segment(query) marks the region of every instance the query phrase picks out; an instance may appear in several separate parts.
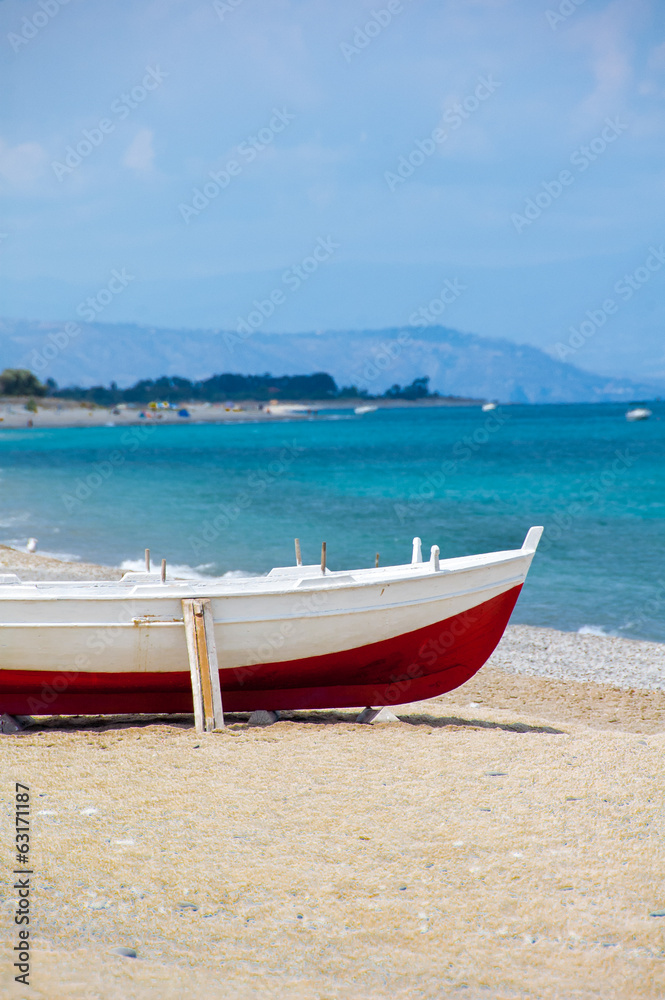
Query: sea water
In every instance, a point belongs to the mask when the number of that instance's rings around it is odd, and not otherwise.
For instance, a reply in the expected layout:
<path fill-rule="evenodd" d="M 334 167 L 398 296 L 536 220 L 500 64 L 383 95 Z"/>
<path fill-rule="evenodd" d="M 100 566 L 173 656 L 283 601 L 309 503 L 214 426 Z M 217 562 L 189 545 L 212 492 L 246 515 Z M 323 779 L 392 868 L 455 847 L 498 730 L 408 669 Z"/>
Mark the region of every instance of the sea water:
<path fill-rule="evenodd" d="M 39 539 L 39 550 L 111 565 L 138 565 L 145 547 L 172 567 L 206 576 L 235 572 L 259 574 L 294 562 L 293 538 L 300 537 L 305 562 L 319 562 L 321 542 L 327 541 L 328 565 L 333 569 L 373 566 L 378 551 L 381 565 L 410 561 L 412 536 L 421 535 L 426 559 L 431 544 L 439 544 L 442 558 L 519 547 L 530 525 L 544 524 L 546 531 L 512 620 L 568 630 L 589 629 L 616 635 L 665 641 L 665 404 L 654 404 L 650 421 L 627 423 L 624 405 L 507 406 L 485 413 L 478 407 L 394 408 L 358 416 L 347 410 L 281 422 L 125 427 L 0 431 L 0 539 L 21 546 L 30 535 Z"/>

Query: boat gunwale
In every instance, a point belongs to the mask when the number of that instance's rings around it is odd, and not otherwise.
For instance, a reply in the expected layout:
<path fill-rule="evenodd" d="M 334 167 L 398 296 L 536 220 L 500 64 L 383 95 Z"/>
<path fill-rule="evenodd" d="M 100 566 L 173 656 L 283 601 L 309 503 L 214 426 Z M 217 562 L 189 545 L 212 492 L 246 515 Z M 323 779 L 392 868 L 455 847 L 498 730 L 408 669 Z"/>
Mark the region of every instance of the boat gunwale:
<path fill-rule="evenodd" d="M 304 575 L 299 577 L 250 577 L 226 581 L 222 578 L 210 578 L 210 583 L 206 580 L 185 580 L 168 582 L 164 584 L 157 582 L 124 584 L 120 581 L 25 581 L 0 586 L 0 602 L 24 601 L 31 602 L 80 601 L 175 600 L 188 596 L 216 598 L 241 598 L 283 596 L 304 596 L 313 592 L 330 591 L 336 592 L 360 590 L 373 586 L 406 583 L 463 574 L 481 569 L 488 569 L 531 558 L 534 552 L 523 548 L 440 560 L 439 570 L 434 570 L 429 562 L 353 570 L 333 571 L 327 576 Z M 441 600 L 440 596 L 405 603 L 424 603 L 428 600 Z M 304 579 L 315 585 L 304 588 L 299 586 Z M 66 592 L 58 592 L 59 588 L 67 588 Z M 56 592 L 49 592 L 50 588 L 56 588 Z M 238 589 L 241 582 L 246 586 Z"/>

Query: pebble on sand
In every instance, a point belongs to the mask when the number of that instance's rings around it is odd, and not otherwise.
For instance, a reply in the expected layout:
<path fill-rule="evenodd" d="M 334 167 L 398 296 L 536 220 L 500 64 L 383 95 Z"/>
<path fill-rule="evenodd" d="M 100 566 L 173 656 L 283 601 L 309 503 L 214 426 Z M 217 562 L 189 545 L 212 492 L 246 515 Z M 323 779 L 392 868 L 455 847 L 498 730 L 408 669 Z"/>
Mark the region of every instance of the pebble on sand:
<path fill-rule="evenodd" d="M 120 956 L 130 958 L 137 958 L 137 951 L 131 947 L 120 946 L 115 948 L 111 949 L 111 953 Z"/>
<path fill-rule="evenodd" d="M 280 713 L 266 710 L 257 710 L 252 712 L 248 721 L 248 726 L 264 726 L 271 725 L 278 721 Z"/>

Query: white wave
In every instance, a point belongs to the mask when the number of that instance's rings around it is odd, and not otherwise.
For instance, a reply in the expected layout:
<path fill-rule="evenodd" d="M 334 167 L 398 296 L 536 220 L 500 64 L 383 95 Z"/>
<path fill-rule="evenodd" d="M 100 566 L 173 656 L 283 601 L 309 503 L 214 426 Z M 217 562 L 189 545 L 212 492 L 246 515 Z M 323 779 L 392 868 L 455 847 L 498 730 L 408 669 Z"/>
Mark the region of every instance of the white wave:
<path fill-rule="evenodd" d="M 584 625 L 577 630 L 577 634 L 582 635 L 590 635 L 602 637 L 617 637 L 617 633 L 613 631 L 606 631 L 602 626 Z"/>
<path fill-rule="evenodd" d="M 222 574 L 222 577 L 228 579 L 239 579 L 251 577 L 254 578 L 264 576 L 265 574 L 254 573 L 242 570 L 230 570 Z"/>
<path fill-rule="evenodd" d="M 169 577 L 175 577 L 192 580 L 208 580 L 217 575 L 206 571 L 214 568 L 214 563 L 203 564 L 193 567 L 187 564 L 170 563 L 167 559 L 167 572 Z M 141 559 L 126 559 L 121 562 L 120 567 L 123 571 L 144 572 L 146 563 Z M 219 575 L 224 579 L 241 578 L 261 575 L 238 570 L 231 570 Z M 152 572 L 159 572 L 161 559 L 152 560 Z"/>

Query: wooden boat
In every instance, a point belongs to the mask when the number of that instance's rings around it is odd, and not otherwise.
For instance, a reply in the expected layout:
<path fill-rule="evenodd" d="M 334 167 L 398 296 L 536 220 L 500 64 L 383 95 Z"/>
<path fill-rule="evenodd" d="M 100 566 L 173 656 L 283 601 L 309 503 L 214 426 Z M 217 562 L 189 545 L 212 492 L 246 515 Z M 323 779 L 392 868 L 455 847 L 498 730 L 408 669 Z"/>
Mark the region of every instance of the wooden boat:
<path fill-rule="evenodd" d="M 428 561 L 422 561 L 420 539 L 415 539 L 410 564 L 336 572 L 312 564 L 278 568 L 263 577 L 198 581 L 161 580 L 155 573 L 127 573 L 120 582 L 22 582 L 13 575 L 0 576 L 0 711 L 11 715 L 192 712 L 193 699 L 182 603 L 207 598 L 211 611 L 224 711 L 241 711 L 395 705 L 433 697 L 461 685 L 480 669 L 499 642 L 522 587 L 543 529 L 532 527 L 520 549 L 441 560 L 435 545 Z"/>

